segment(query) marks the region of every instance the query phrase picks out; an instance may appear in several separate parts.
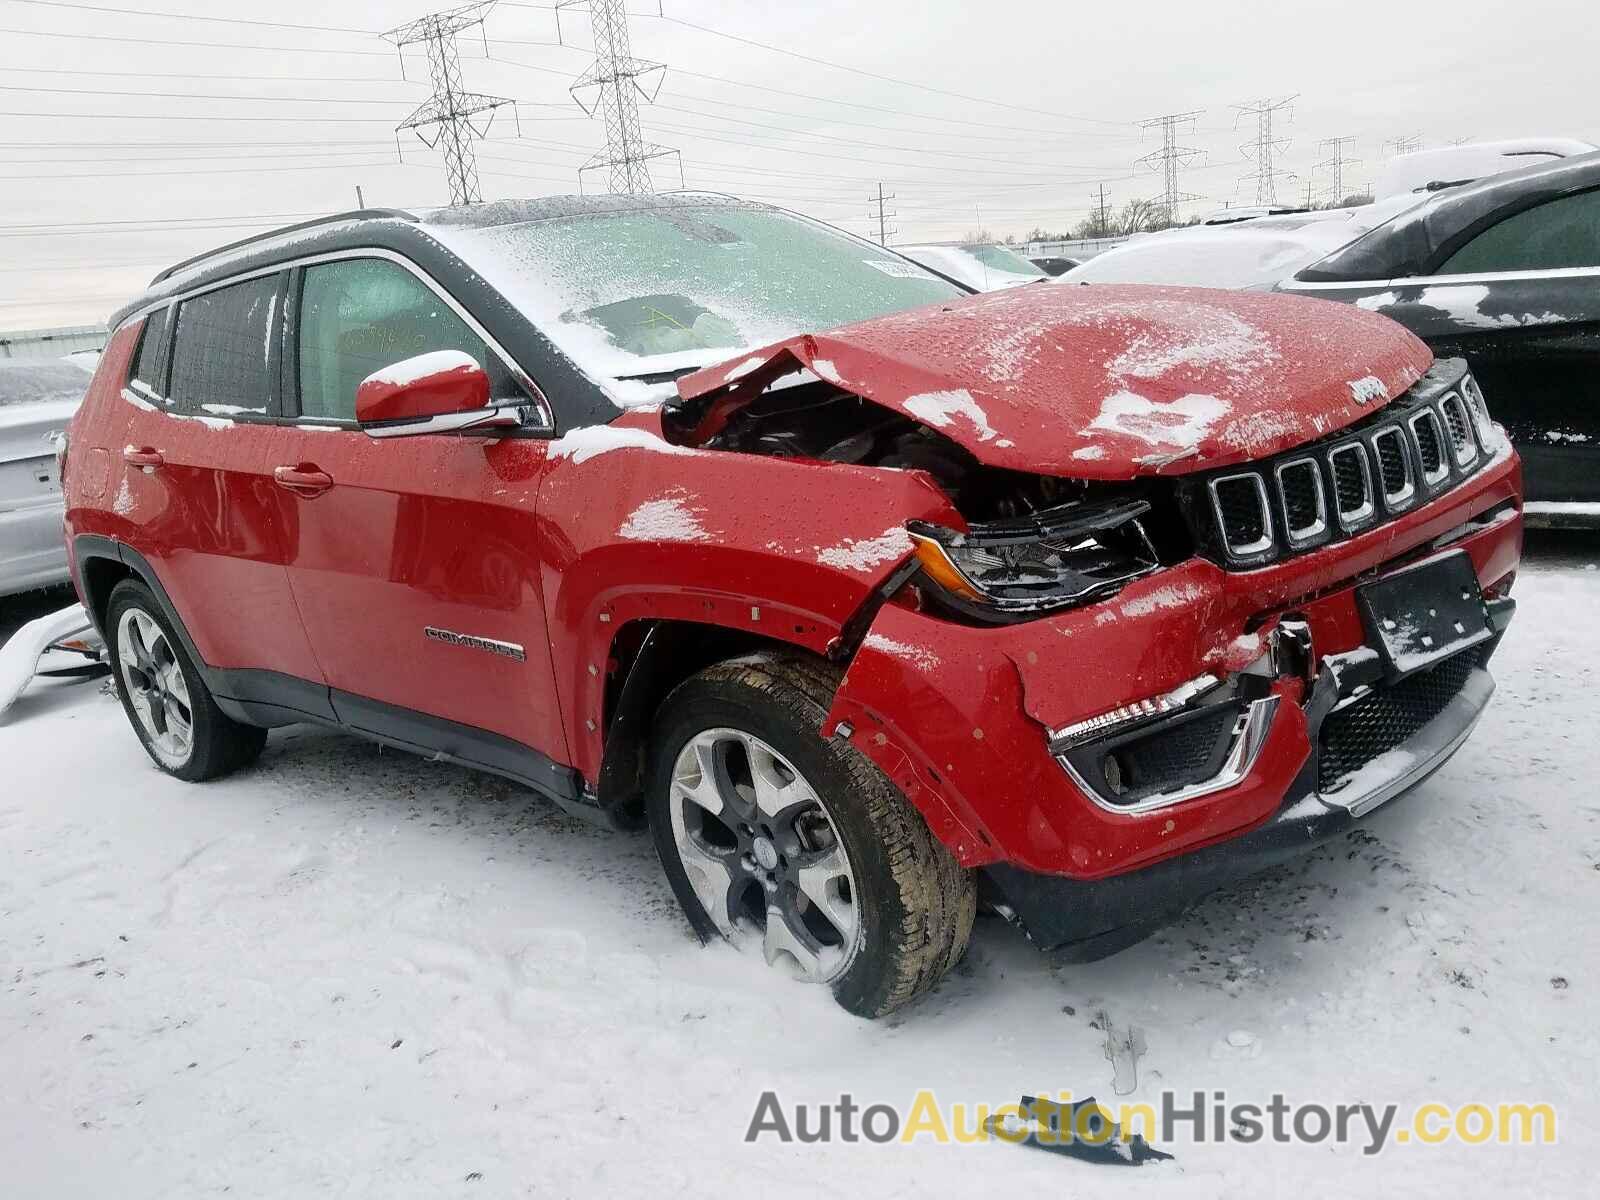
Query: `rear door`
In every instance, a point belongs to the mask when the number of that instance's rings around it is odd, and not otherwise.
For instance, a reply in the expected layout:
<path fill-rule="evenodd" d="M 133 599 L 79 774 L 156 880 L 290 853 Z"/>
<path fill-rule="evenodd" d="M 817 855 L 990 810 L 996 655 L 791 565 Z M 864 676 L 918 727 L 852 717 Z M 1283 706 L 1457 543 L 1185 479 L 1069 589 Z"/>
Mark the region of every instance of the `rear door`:
<path fill-rule="evenodd" d="M 556 763 L 569 761 L 556 707 L 541 590 L 535 498 L 548 444 L 542 436 L 426 435 L 372 439 L 355 425 L 355 391 L 367 375 L 421 353 L 448 349 L 466 351 L 489 371 L 496 403 L 526 404 L 532 395 L 475 323 L 414 265 L 375 252 L 308 264 L 296 273 L 286 382 L 303 432 L 299 459 L 283 459 L 299 479 L 323 482 L 282 492 L 295 511 L 290 577 L 296 601 L 341 719 L 356 727 L 526 775 L 544 768 L 515 760 L 521 745 Z"/>
<path fill-rule="evenodd" d="M 1493 415 L 1505 425 L 1524 460 L 1526 493 L 1530 501 L 1600 501 L 1600 190 L 1590 190 L 1509 211 L 1447 253 L 1404 312 L 1386 309 L 1426 339 L 1440 356 L 1466 356 L 1482 386 Z M 1412 297 L 1410 290 L 1392 284 L 1402 302 Z"/>
<path fill-rule="evenodd" d="M 190 295 L 150 316 L 123 399 L 134 407 L 117 467 L 123 473 L 112 508 L 128 520 L 127 541 L 149 560 L 206 664 L 215 668 L 272 673 L 307 686 L 265 687 L 272 679 L 262 676 L 233 681 L 290 701 L 303 694 L 309 712 L 327 714 L 320 672 L 293 606 L 286 565 L 296 512 L 272 479 L 272 466 L 293 454 L 299 431 L 276 424 L 285 272 L 271 272 Z M 221 694 L 237 694 L 224 681 Z"/>

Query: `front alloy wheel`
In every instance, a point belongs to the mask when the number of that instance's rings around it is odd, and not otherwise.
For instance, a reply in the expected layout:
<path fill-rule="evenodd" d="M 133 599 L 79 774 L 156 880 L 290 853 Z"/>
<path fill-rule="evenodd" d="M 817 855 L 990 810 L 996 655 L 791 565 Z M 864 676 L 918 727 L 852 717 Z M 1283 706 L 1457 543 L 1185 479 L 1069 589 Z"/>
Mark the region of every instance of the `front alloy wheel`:
<path fill-rule="evenodd" d="M 751 734 L 731 728 L 710 728 L 682 746 L 673 769 L 669 803 L 674 841 L 695 894 L 720 934 L 737 943 L 758 935 L 768 964 L 788 963 L 809 979 L 829 983 L 847 969 L 858 945 L 857 891 L 849 859 L 827 807 L 807 780 L 767 743 Z"/>
<path fill-rule="evenodd" d="M 674 892 L 697 936 L 763 952 L 768 963 L 829 987 L 843 1008 L 873 1018 L 900 1008 L 932 988 L 965 951 L 975 911 L 975 882 L 936 838 L 900 789 L 844 737 L 819 737 L 839 683 L 839 668 L 815 658 L 775 650 L 709 666 L 672 689 L 656 713 L 645 807 L 657 851 Z"/>

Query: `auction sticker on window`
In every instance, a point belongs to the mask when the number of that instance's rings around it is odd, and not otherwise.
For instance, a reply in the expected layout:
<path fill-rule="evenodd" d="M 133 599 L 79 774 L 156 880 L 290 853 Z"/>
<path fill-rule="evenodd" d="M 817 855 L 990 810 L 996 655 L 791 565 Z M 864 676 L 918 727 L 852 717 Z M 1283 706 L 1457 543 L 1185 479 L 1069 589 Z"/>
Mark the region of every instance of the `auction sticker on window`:
<path fill-rule="evenodd" d="M 864 264 L 890 276 L 900 278 L 927 278 L 928 272 L 908 262 L 889 260 L 863 260 Z"/>

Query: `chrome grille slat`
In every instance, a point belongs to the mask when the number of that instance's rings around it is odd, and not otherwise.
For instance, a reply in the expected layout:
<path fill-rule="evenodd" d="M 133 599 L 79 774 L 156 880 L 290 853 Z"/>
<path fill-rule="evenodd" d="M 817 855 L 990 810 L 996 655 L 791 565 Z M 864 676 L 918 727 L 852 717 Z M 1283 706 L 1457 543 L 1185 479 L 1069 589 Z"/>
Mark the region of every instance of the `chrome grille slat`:
<path fill-rule="evenodd" d="M 1285 533 L 1291 545 L 1297 548 L 1307 546 L 1319 540 L 1328 529 L 1327 508 L 1320 466 L 1314 457 L 1301 457 L 1279 464 L 1275 469 L 1278 492 L 1282 507 Z"/>
<path fill-rule="evenodd" d="M 1265 481 L 1260 474 L 1252 471 L 1222 476 L 1210 482 L 1210 491 L 1213 508 L 1228 551 L 1234 558 L 1243 559 L 1269 551 L 1274 545 L 1273 528 Z"/>
<path fill-rule="evenodd" d="M 1477 457 L 1477 448 L 1465 402 L 1457 392 L 1450 392 L 1439 402 L 1457 465 L 1463 467 L 1470 465 Z"/>
<path fill-rule="evenodd" d="M 1348 532 L 1358 529 L 1376 515 L 1376 506 L 1373 492 L 1372 475 L 1366 449 L 1360 441 L 1337 446 L 1329 452 L 1329 460 L 1335 483 L 1336 507 L 1338 518 L 1343 529 Z"/>
<path fill-rule="evenodd" d="M 1379 429 L 1371 435 L 1371 442 L 1378 465 L 1379 486 L 1386 506 L 1393 512 L 1408 506 L 1416 491 L 1409 438 L 1401 425 L 1389 425 Z"/>
<path fill-rule="evenodd" d="M 1432 408 L 1426 408 L 1409 417 L 1408 424 L 1416 445 L 1424 483 L 1431 491 L 1450 478 L 1450 465 L 1446 453 L 1440 419 Z"/>

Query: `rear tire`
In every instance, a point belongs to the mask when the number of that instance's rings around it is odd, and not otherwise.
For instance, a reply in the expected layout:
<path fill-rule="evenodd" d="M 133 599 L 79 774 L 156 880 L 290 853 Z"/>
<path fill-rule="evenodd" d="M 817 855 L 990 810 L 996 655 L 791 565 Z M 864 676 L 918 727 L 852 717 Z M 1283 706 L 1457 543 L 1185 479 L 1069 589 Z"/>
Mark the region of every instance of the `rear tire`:
<path fill-rule="evenodd" d="M 965 952 L 976 909 L 975 885 L 895 785 L 846 741 L 818 737 L 839 681 L 838 671 L 814 660 L 777 655 L 711 666 L 675 688 L 657 715 L 646 807 L 656 848 L 674 892 L 701 941 L 719 937 L 754 948 L 831 987 L 840 1006 L 857 1015 L 876 1018 L 907 1005 L 931 989 Z M 827 885 L 818 884 L 818 870 L 831 875 Z"/>
<path fill-rule="evenodd" d="M 105 626 L 108 655 L 119 698 L 140 741 L 158 768 L 178 778 L 196 782 L 222 777 L 256 760 L 265 745 L 267 730 L 234 722 L 217 706 L 185 644 L 149 587 L 140 581 L 129 579 L 118 583 L 109 597 Z"/>

